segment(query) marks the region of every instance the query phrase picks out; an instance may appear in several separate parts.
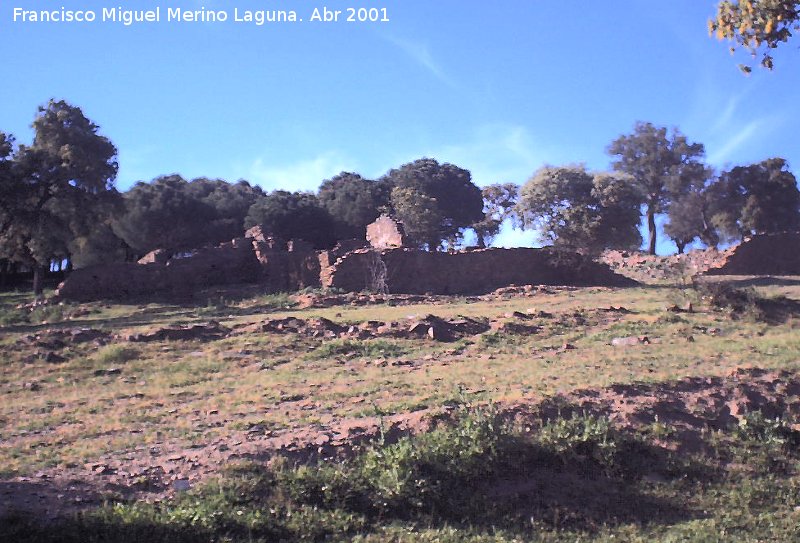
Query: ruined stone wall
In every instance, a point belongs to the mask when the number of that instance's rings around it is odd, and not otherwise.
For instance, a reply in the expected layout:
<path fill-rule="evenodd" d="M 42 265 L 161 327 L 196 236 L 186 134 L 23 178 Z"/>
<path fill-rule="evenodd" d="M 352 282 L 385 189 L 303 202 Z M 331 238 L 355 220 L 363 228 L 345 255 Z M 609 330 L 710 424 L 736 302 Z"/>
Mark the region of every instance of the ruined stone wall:
<path fill-rule="evenodd" d="M 498 288 L 514 284 L 587 285 L 626 286 L 636 283 L 611 271 L 609 267 L 577 254 L 548 248 L 485 249 L 467 252 L 447 253 L 398 248 L 381 251 L 361 250 L 347 254 L 323 272 L 322 286 L 350 291 L 373 290 L 377 257 L 386 265 L 386 288 L 392 293 L 474 294 L 489 292 Z"/>
<path fill-rule="evenodd" d="M 707 275 L 800 275 L 800 233 L 782 233 L 778 234 L 760 235 L 747 238 L 739 245 L 729 250 L 722 264 L 707 271 Z"/>
<path fill-rule="evenodd" d="M 79 301 L 106 299 L 122 300 L 155 297 L 190 299 L 196 293 L 212 286 L 252 283 L 263 284 L 268 292 L 289 292 L 311 287 L 323 287 L 354 291 L 369 290 L 381 292 L 419 294 L 461 294 L 484 293 L 512 284 L 593 285 L 623 286 L 636 283 L 612 272 L 609 267 L 577 254 L 553 249 L 486 249 L 453 253 L 431 252 L 402 248 L 382 250 L 362 249 L 348 252 L 346 247 L 318 253 L 302 249 L 302 245 L 294 243 L 290 252 L 267 238 L 248 237 L 235 240 L 216 248 L 200 250 L 190 257 L 169 260 L 166 264 L 155 262 L 140 264 L 123 263 L 90 267 L 74 271 L 60 286 L 57 294 L 64 299 Z"/>
<path fill-rule="evenodd" d="M 265 285 L 268 292 L 288 292 L 300 290 L 308 287 L 315 288 L 320 287 L 320 263 L 316 252 L 298 251 L 287 252 L 283 251 L 268 251 L 258 253 L 262 272 L 262 281 Z"/>
<path fill-rule="evenodd" d="M 250 244 L 238 240 L 216 248 L 200 250 L 191 257 L 168 260 L 166 264 L 155 262 L 143 264 L 129 263 L 118 263 L 94 266 L 74 270 L 59 287 L 57 294 L 60 298 L 77 301 L 91 301 L 101 299 L 123 300 L 150 296 L 176 298 L 191 298 L 194 293 L 207 287 L 227 284 L 256 282 L 262 277 L 262 270 Z"/>

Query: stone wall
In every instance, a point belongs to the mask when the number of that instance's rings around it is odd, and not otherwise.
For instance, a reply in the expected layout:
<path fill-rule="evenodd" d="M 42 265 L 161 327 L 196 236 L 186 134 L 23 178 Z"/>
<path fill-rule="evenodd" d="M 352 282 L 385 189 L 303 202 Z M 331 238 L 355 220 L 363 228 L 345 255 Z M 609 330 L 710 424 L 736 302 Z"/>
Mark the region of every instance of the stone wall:
<path fill-rule="evenodd" d="M 196 292 L 211 286 L 238 283 L 250 283 L 259 281 L 263 273 L 251 245 L 239 239 L 216 248 L 200 250 L 190 257 L 171 259 L 165 264 L 157 262 L 143 264 L 133 263 L 120 263 L 92 266 L 74 270 L 59 287 L 56 294 L 60 298 L 76 301 L 91 301 L 101 299 L 125 300 L 134 298 L 157 297 L 188 299 Z"/>
<path fill-rule="evenodd" d="M 782 234 L 759 235 L 747 238 L 740 244 L 728 251 L 722 264 L 707 271 L 707 275 L 800 275 L 800 233 L 780 233 Z"/>
<path fill-rule="evenodd" d="M 380 270 L 376 263 L 377 258 L 385 265 L 386 287 L 390 293 L 476 294 L 488 292 L 509 285 L 538 284 L 592 286 L 626 286 L 636 284 L 631 280 L 612 272 L 609 267 L 578 254 L 547 248 L 488 249 L 453 253 L 429 252 L 403 248 L 382 250 L 361 250 L 352 252 L 339 259 L 326 270 L 322 270 L 322 286 L 350 291 L 374 290 L 376 275 Z"/>
<path fill-rule="evenodd" d="M 578 254 L 552 249 L 486 249 L 451 253 L 429 252 L 406 248 L 350 250 L 359 243 L 346 243 L 332 250 L 318 253 L 299 243 L 292 243 L 289 251 L 286 244 L 255 232 L 248 232 L 248 237 L 237 239 L 216 248 L 200 250 L 184 258 L 173 258 L 164 263 L 148 259 L 142 264 L 123 263 L 97 266 L 76 270 L 60 285 L 57 295 L 64 299 L 79 301 L 106 299 L 123 300 L 147 298 L 168 298 L 191 299 L 196 293 L 213 286 L 253 283 L 263 284 L 267 292 L 289 292 L 311 287 L 337 288 L 346 291 L 370 290 L 380 292 L 418 294 L 462 294 L 483 293 L 514 284 L 586 285 L 625 286 L 636 282 L 612 272 L 608 266 Z"/>

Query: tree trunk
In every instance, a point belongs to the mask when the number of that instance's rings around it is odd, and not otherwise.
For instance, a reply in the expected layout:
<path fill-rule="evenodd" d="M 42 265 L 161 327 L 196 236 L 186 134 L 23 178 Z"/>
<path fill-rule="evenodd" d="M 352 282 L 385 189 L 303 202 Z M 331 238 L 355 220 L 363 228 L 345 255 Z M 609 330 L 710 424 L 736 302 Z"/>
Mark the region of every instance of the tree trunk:
<path fill-rule="evenodd" d="M 648 207 L 647 214 L 648 225 L 649 239 L 649 254 L 656 255 L 656 247 L 657 237 L 655 217 L 655 210 L 653 206 Z"/>
<path fill-rule="evenodd" d="M 686 243 L 679 241 L 675 241 L 677 248 L 678 255 L 679 254 L 683 254 L 684 252 L 685 247 Z"/>
<path fill-rule="evenodd" d="M 43 294 L 43 278 L 45 270 L 43 266 L 36 264 L 33 268 L 33 289 L 34 293 L 37 298 L 41 298 Z"/>

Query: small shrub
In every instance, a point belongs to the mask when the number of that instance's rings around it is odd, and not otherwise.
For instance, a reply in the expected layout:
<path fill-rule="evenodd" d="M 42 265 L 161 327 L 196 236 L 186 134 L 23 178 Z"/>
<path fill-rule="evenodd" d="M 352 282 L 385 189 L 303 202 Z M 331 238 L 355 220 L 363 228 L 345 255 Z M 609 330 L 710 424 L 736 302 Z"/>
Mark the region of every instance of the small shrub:
<path fill-rule="evenodd" d="M 138 358 L 142 353 L 137 349 L 121 345 L 109 345 L 97 351 L 94 357 L 95 360 L 103 364 L 122 364 Z"/>
<path fill-rule="evenodd" d="M 485 333 L 480 336 L 480 342 L 481 346 L 486 347 L 498 347 L 507 344 L 507 337 L 500 333 L 496 332 L 492 332 L 490 333 Z"/>
<path fill-rule="evenodd" d="M 734 428 L 734 436 L 740 440 L 761 447 L 774 447 L 784 451 L 791 452 L 800 444 L 800 432 L 793 429 L 787 421 L 779 417 L 769 418 L 759 411 L 749 412 L 742 418 Z"/>
<path fill-rule="evenodd" d="M 37 324 L 40 323 L 51 323 L 63 321 L 69 316 L 68 313 L 69 309 L 68 306 L 60 305 L 41 305 L 36 307 L 30 312 L 29 317 L 30 322 Z"/>
<path fill-rule="evenodd" d="M 733 429 L 734 445 L 733 453 L 745 463 L 764 473 L 787 473 L 792 471 L 793 459 L 797 457 L 800 444 L 800 433 L 792 428 L 787 421 L 781 418 L 768 418 L 759 411 L 754 411 L 743 416 Z"/>
<path fill-rule="evenodd" d="M 699 285 L 698 289 L 702 298 L 713 308 L 729 312 L 733 318 L 745 318 L 756 321 L 763 321 L 765 316 L 762 310 L 763 299 L 754 288 L 736 288 L 728 284 L 720 282 L 712 282 Z"/>
<path fill-rule="evenodd" d="M 478 485 L 498 467 L 502 441 L 506 435 L 501 427 L 496 426 L 494 414 L 487 411 L 463 412 L 454 426 L 442 427 L 428 433 L 403 438 L 392 444 L 375 446 L 349 464 L 323 464 L 281 471 L 278 475 L 279 484 L 286 496 L 296 503 L 320 507 L 345 509 L 374 518 L 389 516 L 409 518 L 434 510 L 442 514 L 460 516 L 480 498 L 463 490 Z"/>
<path fill-rule="evenodd" d="M 197 314 L 208 316 L 218 315 L 219 313 L 229 311 L 234 306 L 223 296 L 221 295 L 217 297 L 209 297 L 205 307 L 199 309 Z"/>
<path fill-rule="evenodd" d="M 647 470 L 647 464 L 652 458 L 651 451 L 631 434 L 623 433 L 612 426 L 608 419 L 573 413 L 572 417 L 555 419 L 544 425 L 538 433 L 536 440 L 542 447 L 556 455 L 566 465 L 583 466 L 593 473 L 598 473 L 608 477 L 634 477 Z"/>

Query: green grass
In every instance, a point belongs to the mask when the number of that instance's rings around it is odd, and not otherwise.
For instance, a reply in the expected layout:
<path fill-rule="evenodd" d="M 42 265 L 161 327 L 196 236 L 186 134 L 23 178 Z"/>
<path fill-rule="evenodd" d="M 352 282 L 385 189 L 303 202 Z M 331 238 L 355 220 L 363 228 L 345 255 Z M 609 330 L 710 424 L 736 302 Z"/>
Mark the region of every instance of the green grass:
<path fill-rule="evenodd" d="M 102 348 L 95 353 L 94 358 L 99 364 L 123 364 L 141 357 L 142 352 L 138 349 L 118 344 L 113 345 L 108 345 Z"/>
<path fill-rule="evenodd" d="M 615 429 L 607 420 L 583 416 L 547 421 L 532 432 L 500 422 L 491 410 L 462 411 L 452 423 L 431 432 L 390 443 L 380 443 L 349 461 L 293 466 L 288 461 L 274 462 L 271 470 L 252 463 L 231 467 L 221 479 L 163 504 L 116 504 L 50 525 L 19 517 L 7 519 L 0 529 L 0 538 L 10 541 L 105 541 L 110 542 L 257 541 L 499 541 L 789 541 L 798 540 L 800 515 L 793 508 L 800 498 L 797 437 L 785 421 L 771 421 L 756 413 L 744 424 L 706 436 L 706 453 L 688 458 L 650 444 L 643 436 Z M 775 461 L 768 464 L 748 460 L 766 455 Z"/>

